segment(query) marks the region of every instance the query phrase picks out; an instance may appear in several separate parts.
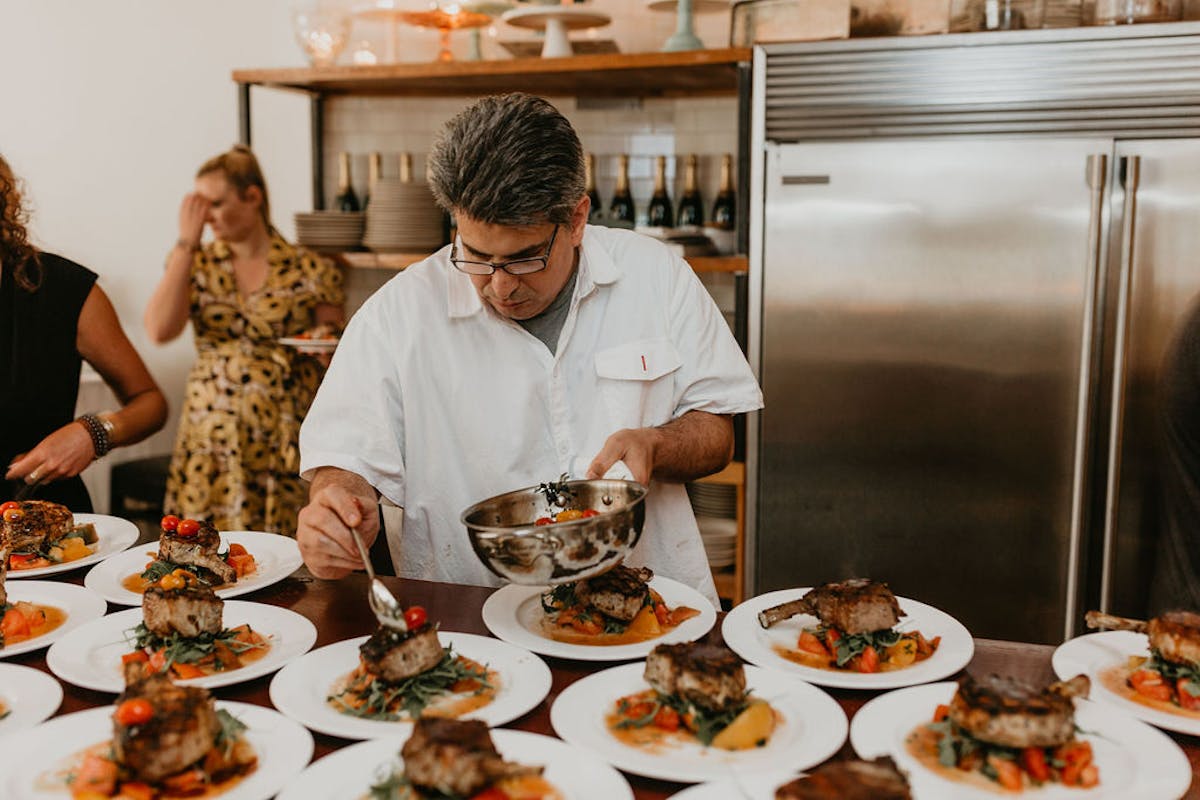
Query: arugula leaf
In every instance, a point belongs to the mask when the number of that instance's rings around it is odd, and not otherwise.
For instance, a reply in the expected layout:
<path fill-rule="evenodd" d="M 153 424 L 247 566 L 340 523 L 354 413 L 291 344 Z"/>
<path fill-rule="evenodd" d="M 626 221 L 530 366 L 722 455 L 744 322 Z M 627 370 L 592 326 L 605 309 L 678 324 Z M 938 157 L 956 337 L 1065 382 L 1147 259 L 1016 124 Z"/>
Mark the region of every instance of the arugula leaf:
<path fill-rule="evenodd" d="M 185 637 L 177 633 L 167 637 L 159 637 L 148 629 L 143 622 L 125 632 L 126 642 L 136 649 L 141 650 L 148 648 L 153 651 L 163 650 L 166 670 L 174 663 L 195 663 L 214 653 L 217 644 L 222 644 L 238 655 L 253 649 L 266 648 L 270 644 L 251 644 L 238 640 L 240 632 L 230 629 L 224 629 L 216 633 L 203 633 L 196 637 Z M 225 666 L 218 659 L 215 666 L 218 671 L 223 670 Z"/>
<path fill-rule="evenodd" d="M 217 747 L 221 748 L 223 753 L 228 756 L 248 726 L 224 709 L 217 709 L 217 716 L 220 726 L 214 744 Z"/>
<path fill-rule="evenodd" d="M 434 668 L 394 684 L 375 677 L 363 687 L 348 687 L 326 698 L 344 713 L 368 719 L 391 721 L 419 718 L 429 704 L 450 691 L 454 684 L 461 680 L 472 679 L 480 683 L 475 695 L 494 688 L 487 678 L 486 668 L 476 670 L 459 661 L 450 648 L 446 648 L 443 658 Z M 347 698 L 362 700 L 357 708 Z"/>
<path fill-rule="evenodd" d="M 139 576 L 139 577 L 148 583 L 154 583 L 174 571 L 178 567 L 169 562 L 158 560 L 153 560 Z"/>
<path fill-rule="evenodd" d="M 541 602 L 543 611 L 551 613 L 580 604 L 575 595 L 575 582 L 554 586 L 548 591 L 541 594 Z"/>

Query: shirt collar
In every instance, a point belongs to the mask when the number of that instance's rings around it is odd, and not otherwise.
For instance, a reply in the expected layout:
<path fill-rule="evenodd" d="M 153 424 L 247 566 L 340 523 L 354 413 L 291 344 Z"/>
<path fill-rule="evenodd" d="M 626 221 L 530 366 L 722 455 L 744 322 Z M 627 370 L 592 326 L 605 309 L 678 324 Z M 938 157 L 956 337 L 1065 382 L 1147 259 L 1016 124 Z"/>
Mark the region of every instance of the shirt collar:
<path fill-rule="evenodd" d="M 584 297 L 597 286 L 609 285 L 621 278 L 622 272 L 599 240 L 600 236 L 594 232 L 592 226 L 586 226 L 582 242 L 574 297 Z M 483 310 L 483 302 L 467 274 L 460 272 L 449 261 L 450 246 L 446 246 L 438 255 L 447 272 L 448 288 L 448 315 L 452 318 L 468 317 Z"/>

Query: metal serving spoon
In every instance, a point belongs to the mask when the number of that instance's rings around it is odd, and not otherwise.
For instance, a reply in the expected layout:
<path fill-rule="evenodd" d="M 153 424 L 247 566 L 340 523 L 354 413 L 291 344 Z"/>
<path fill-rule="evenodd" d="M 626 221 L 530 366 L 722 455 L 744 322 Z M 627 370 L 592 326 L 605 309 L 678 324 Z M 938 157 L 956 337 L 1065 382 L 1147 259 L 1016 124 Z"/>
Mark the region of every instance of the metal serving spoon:
<path fill-rule="evenodd" d="M 368 602 L 379 623 L 383 626 L 404 633 L 408 631 L 402 606 L 396 598 L 375 575 L 368 552 L 357 529 L 352 527 L 350 530 L 371 583 L 368 593 Z"/>

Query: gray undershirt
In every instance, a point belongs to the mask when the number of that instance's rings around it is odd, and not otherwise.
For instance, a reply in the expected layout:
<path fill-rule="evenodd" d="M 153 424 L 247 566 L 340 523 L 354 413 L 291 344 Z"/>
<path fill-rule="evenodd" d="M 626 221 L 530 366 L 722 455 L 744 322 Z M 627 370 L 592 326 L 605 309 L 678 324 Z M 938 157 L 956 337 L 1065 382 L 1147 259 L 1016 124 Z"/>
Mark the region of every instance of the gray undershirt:
<path fill-rule="evenodd" d="M 576 267 L 556 298 L 542 313 L 525 320 L 516 320 L 525 330 L 543 342 L 552 354 L 556 353 L 559 338 L 569 311 L 578 272 Z"/>

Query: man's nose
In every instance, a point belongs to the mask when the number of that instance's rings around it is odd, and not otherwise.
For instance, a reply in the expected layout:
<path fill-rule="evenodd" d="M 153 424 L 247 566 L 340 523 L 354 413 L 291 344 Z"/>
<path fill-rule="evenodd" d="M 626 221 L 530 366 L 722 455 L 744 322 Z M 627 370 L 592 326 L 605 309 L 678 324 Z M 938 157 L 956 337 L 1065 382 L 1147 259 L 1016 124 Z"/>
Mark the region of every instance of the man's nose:
<path fill-rule="evenodd" d="M 501 269 L 498 269 L 493 272 L 491 279 L 491 287 L 494 294 L 499 300 L 507 300 L 520 285 L 520 280 Z"/>

